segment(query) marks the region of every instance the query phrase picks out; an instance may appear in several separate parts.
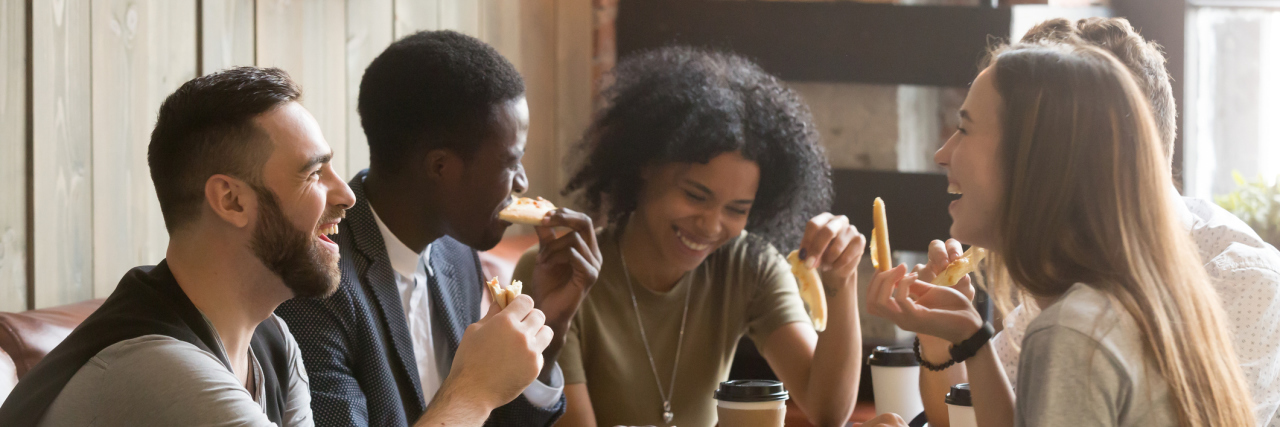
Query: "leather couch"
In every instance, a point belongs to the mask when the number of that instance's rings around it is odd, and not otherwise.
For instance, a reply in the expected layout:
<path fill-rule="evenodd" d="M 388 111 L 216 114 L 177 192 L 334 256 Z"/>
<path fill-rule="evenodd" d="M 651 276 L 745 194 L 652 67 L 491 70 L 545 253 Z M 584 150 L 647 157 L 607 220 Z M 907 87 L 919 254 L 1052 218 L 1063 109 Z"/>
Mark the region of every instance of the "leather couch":
<path fill-rule="evenodd" d="M 21 377 L 31 369 L 89 315 L 101 305 L 104 299 L 96 299 L 67 305 L 15 313 L 0 312 L 0 403 L 5 399 Z M 535 235 L 518 235 L 506 238 L 495 248 L 480 255 L 482 267 L 487 277 L 499 277 L 504 284 L 509 282 L 515 265 L 522 253 L 538 241 Z"/>
<path fill-rule="evenodd" d="M 23 376 L 66 337 L 81 322 L 102 304 L 103 299 L 96 299 L 67 305 L 15 313 L 0 313 L 0 352 L 5 353 L 0 355 L 0 400 L 7 396 L 19 378 Z"/>

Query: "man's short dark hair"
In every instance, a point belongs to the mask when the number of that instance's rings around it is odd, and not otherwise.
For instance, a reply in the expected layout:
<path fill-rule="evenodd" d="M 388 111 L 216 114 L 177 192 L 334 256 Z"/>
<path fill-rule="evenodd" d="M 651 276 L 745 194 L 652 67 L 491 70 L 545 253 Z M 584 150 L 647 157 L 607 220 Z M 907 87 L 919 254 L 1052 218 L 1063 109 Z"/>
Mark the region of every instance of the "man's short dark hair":
<path fill-rule="evenodd" d="M 1048 20 L 1036 25 L 1022 38 L 1022 42 L 1041 42 L 1048 41 L 1091 44 L 1109 52 L 1128 68 L 1148 99 L 1159 132 L 1162 138 L 1166 156 L 1172 160 L 1177 124 L 1177 110 L 1172 91 L 1171 79 L 1165 66 L 1166 60 L 1160 45 L 1153 41 L 1145 40 L 1125 18 L 1107 18 L 1093 17 L 1079 20 L 1075 22 L 1060 18 Z"/>
<path fill-rule="evenodd" d="M 165 100 L 160 109 L 148 150 L 148 162 L 166 227 L 170 233 L 199 216 L 204 197 L 204 189 L 209 176 L 223 174 L 243 180 L 252 185 L 261 185 L 262 168 L 274 148 L 265 131 L 254 123 L 254 118 L 280 105 L 298 100 L 301 91 L 283 70 L 273 68 L 237 67 L 202 76 L 187 82 Z"/>
<path fill-rule="evenodd" d="M 477 39 L 452 31 L 420 31 L 394 42 L 368 66 L 362 78 L 358 101 L 358 109 L 369 146 L 371 168 L 397 173 L 411 153 L 441 148 L 450 149 L 467 159 L 480 147 L 477 141 L 490 135 L 489 126 L 495 118 L 495 107 L 524 95 L 524 82 L 514 66 L 492 47 Z"/>

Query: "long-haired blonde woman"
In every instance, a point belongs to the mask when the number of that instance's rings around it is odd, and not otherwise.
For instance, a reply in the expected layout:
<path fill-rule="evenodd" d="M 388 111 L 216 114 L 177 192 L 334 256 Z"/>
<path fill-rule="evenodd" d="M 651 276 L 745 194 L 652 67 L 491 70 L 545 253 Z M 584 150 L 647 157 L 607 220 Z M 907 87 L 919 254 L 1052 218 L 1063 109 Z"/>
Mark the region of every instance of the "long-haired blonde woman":
<path fill-rule="evenodd" d="M 960 128 L 935 157 L 947 171 L 952 190 L 964 194 L 950 206 L 952 238 L 993 252 L 990 269 L 1015 284 L 1014 292 L 1028 296 L 1044 310 L 1027 329 L 1017 381 L 1016 404 L 1007 379 L 989 344 L 990 330 L 960 291 L 921 282 L 903 266 L 875 275 L 868 294 L 869 310 L 907 329 L 951 341 L 953 358 L 965 361 L 980 426 L 1253 426 L 1252 408 L 1218 300 L 1172 204 L 1177 200 L 1168 188 L 1170 174 L 1148 104 L 1126 68 L 1106 51 L 1083 45 L 1016 45 L 996 51 L 992 64 L 978 75 L 960 112 Z M 994 288 L 996 297 L 1009 294 Z"/>

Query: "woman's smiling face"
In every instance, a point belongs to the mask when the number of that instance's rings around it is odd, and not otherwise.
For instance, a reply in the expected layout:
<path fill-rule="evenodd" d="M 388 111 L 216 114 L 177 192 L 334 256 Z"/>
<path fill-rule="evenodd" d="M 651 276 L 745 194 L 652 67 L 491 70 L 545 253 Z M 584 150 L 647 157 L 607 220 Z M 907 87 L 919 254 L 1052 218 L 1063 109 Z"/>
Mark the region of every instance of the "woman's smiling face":
<path fill-rule="evenodd" d="M 955 133 L 935 155 L 935 161 L 947 171 L 949 183 L 948 191 L 954 194 L 963 194 L 961 198 L 952 202 L 948 211 L 952 217 L 951 236 L 964 243 L 992 249 L 999 243 L 999 221 L 998 214 L 1004 190 L 1004 185 L 999 158 L 999 148 L 1003 131 L 1002 100 L 994 84 L 994 68 L 989 67 L 978 75 L 972 85 L 959 113 L 960 123 Z"/>
<path fill-rule="evenodd" d="M 707 163 L 670 163 L 648 167 L 643 174 L 645 182 L 631 226 L 640 228 L 657 252 L 656 258 L 662 261 L 663 267 L 679 268 L 681 272 L 693 270 L 713 251 L 730 239 L 739 235 L 746 226 L 748 216 L 758 188 L 760 172 L 756 162 L 745 159 L 739 152 L 725 152 L 714 157 Z"/>

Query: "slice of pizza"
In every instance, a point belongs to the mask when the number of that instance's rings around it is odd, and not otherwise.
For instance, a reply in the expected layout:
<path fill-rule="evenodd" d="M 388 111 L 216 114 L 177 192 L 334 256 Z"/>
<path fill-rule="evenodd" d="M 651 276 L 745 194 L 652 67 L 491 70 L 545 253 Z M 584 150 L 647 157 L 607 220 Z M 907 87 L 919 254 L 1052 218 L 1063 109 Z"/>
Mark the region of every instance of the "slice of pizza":
<path fill-rule="evenodd" d="M 547 213 L 557 209 L 552 203 L 540 197 L 536 199 L 524 198 L 518 198 L 499 213 L 499 219 L 515 224 L 541 225 L 543 219 Z"/>
<path fill-rule="evenodd" d="M 986 255 L 986 250 L 972 245 L 965 253 L 947 266 L 942 273 L 936 277 L 932 284 L 942 286 L 954 287 L 962 278 L 978 269 L 979 263 Z"/>
<path fill-rule="evenodd" d="M 825 297 L 825 293 L 821 279 L 815 269 L 808 268 L 799 258 L 798 251 L 792 251 L 787 258 L 791 266 L 791 270 L 797 281 L 801 298 L 808 306 L 815 330 L 821 332 L 825 330 L 827 319 L 827 303 Z"/>
<path fill-rule="evenodd" d="M 510 286 L 504 288 L 498 282 L 498 277 L 493 277 L 485 284 L 491 294 L 494 303 L 498 306 L 500 310 L 505 308 L 522 293 L 522 282 L 518 280 L 513 280 Z"/>

